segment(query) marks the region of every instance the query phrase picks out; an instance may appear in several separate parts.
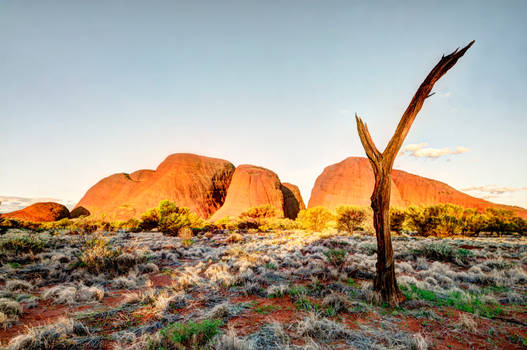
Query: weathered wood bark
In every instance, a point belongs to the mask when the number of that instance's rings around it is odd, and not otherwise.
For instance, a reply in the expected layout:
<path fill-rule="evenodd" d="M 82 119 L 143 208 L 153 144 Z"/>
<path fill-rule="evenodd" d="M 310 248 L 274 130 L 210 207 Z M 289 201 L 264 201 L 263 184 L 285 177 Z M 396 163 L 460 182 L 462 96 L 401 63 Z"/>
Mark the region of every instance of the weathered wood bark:
<path fill-rule="evenodd" d="M 457 49 L 449 55 L 443 57 L 428 75 L 416 92 L 401 119 L 393 136 L 385 149 L 382 153 L 377 149 L 371 137 L 366 124 L 356 115 L 357 127 L 361 142 L 374 171 L 375 179 L 375 185 L 371 199 L 371 206 L 373 210 L 374 227 L 376 231 L 377 243 L 377 252 L 376 277 L 374 281 L 374 291 L 379 292 L 383 301 L 393 306 L 405 299 L 397 285 L 394 267 L 393 251 L 390 232 L 389 211 L 391 187 L 391 174 L 394 161 L 412 125 L 426 98 L 431 97 L 430 93 L 434 85 L 465 53 L 472 46 L 474 40 L 461 50 Z"/>

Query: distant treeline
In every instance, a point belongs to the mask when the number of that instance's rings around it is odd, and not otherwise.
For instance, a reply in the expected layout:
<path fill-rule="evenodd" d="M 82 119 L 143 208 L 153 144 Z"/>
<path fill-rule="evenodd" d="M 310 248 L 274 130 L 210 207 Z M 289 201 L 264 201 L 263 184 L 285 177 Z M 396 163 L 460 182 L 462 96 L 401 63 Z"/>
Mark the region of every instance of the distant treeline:
<path fill-rule="evenodd" d="M 320 231 L 331 229 L 351 233 L 358 231 L 370 233 L 374 231 L 372 221 L 372 212 L 369 207 L 341 206 L 333 211 L 321 206 L 301 210 L 295 220 L 277 217 L 278 211 L 270 205 L 263 205 L 249 209 L 237 217 L 225 217 L 215 222 L 210 222 L 201 218 L 187 207 L 179 207 L 174 203 L 164 199 L 158 206 L 143 213 L 139 219 L 132 218 L 126 221 L 110 221 L 89 217 L 83 217 L 76 219 L 64 219 L 54 222 L 36 223 L 11 219 L 0 219 L 0 232 L 10 228 L 25 228 L 39 231 L 64 229 L 79 233 L 91 233 L 97 231 L 124 231 L 135 232 L 157 230 L 169 235 L 180 235 L 182 231 L 195 233 L 218 230 L 254 230 L 265 231 L 301 229 L 311 231 Z M 422 236 L 447 236 L 456 235 L 475 236 L 483 232 L 501 235 L 508 233 L 527 234 L 527 221 L 518 216 L 511 210 L 488 208 L 481 212 L 474 209 L 448 204 L 426 206 L 411 206 L 407 208 L 390 208 L 391 230 L 396 233 L 414 234 Z"/>

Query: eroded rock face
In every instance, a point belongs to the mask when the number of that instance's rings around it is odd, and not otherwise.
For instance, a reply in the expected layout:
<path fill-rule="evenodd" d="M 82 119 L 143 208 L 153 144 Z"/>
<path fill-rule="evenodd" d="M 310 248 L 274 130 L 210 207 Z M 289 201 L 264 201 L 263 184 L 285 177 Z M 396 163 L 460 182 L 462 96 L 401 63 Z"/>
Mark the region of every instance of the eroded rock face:
<path fill-rule="evenodd" d="M 339 163 L 328 166 L 317 179 L 311 194 L 308 207 L 312 207 L 320 205 L 333 209 L 343 204 L 363 206 L 369 206 L 374 184 L 374 175 L 368 160 L 361 157 L 349 157 Z M 399 170 L 392 170 L 391 205 L 403 207 L 411 205 L 427 205 L 449 203 L 482 210 L 488 207 L 495 207 L 513 210 L 522 217 L 527 217 L 527 210 L 522 208 L 497 204 L 481 199 L 473 197 L 456 190 L 444 183 L 415 175 Z"/>
<path fill-rule="evenodd" d="M 0 217 L 11 218 L 28 221 L 37 222 L 48 222 L 55 221 L 70 217 L 70 213 L 67 207 L 61 204 L 53 202 L 38 202 L 40 203 L 35 203 L 23 209 L 16 211 L 4 214 L 0 214 Z"/>
<path fill-rule="evenodd" d="M 127 219 L 133 217 L 138 217 L 147 210 L 156 207 L 160 201 L 166 199 L 174 202 L 178 205 L 187 207 L 204 218 L 208 217 L 218 209 L 223 204 L 234 170 L 234 165 L 226 160 L 184 153 L 169 155 L 155 170 L 141 170 L 128 174 L 115 174 L 101 180 L 87 191 L 76 207 L 82 206 L 90 211 L 92 215 L 109 219 Z"/>
<path fill-rule="evenodd" d="M 281 183 L 277 175 L 270 170 L 264 168 L 251 165 L 239 165 L 235 171 L 223 205 L 209 220 L 214 221 L 220 219 L 226 216 L 236 217 L 248 209 L 257 206 L 269 204 L 275 207 L 278 212 L 278 216 L 283 217 L 284 197 L 281 188 Z"/>
<path fill-rule="evenodd" d="M 522 217 L 527 217 L 527 210 L 519 207 L 493 203 L 482 199 L 473 197 L 457 190 L 442 182 L 408 173 L 400 170 L 394 170 L 392 174 L 392 179 L 404 200 L 406 206 L 411 205 L 431 205 L 441 203 L 452 203 L 463 207 L 481 210 L 490 207 L 512 210 Z"/>
<path fill-rule="evenodd" d="M 335 209 L 339 206 L 345 204 L 361 206 L 370 206 L 370 199 L 374 186 L 374 175 L 369 162 L 366 158 L 356 157 L 349 157 L 341 162 L 326 167 L 316 181 L 307 207 L 324 206 L 331 210 Z M 394 184 L 392 179 L 391 194 L 391 202 L 393 206 L 404 206 L 405 204 L 397 188 Z"/>
<path fill-rule="evenodd" d="M 296 185 L 288 183 L 282 183 L 281 188 L 284 200 L 284 216 L 291 219 L 296 219 L 299 211 L 305 209 L 305 205 L 303 200 L 299 189 Z"/>

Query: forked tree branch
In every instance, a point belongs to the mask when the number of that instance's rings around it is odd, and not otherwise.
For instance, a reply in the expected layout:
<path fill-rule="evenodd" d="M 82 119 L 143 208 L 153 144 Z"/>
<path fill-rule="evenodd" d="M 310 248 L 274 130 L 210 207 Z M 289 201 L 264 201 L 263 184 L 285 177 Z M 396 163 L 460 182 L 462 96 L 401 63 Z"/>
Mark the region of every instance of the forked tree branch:
<path fill-rule="evenodd" d="M 381 153 L 378 150 L 373 141 L 366 124 L 355 114 L 357 125 L 358 133 L 362 144 L 370 161 L 371 161 L 374 166 L 374 171 L 376 171 L 376 169 L 380 164 Z"/>
<path fill-rule="evenodd" d="M 473 40 L 461 50 L 457 49 L 449 55 L 445 56 L 444 55 L 428 75 L 418 89 L 402 117 L 392 138 L 388 144 L 382 155 L 384 161 L 384 165 L 389 167 L 388 169 L 392 168 L 394 160 L 400 149 L 409 131 L 412 124 L 421 108 L 426 98 L 434 94 L 430 94 L 434 85 L 447 71 L 455 65 L 459 58 L 463 56 L 468 49 L 476 42 Z"/>

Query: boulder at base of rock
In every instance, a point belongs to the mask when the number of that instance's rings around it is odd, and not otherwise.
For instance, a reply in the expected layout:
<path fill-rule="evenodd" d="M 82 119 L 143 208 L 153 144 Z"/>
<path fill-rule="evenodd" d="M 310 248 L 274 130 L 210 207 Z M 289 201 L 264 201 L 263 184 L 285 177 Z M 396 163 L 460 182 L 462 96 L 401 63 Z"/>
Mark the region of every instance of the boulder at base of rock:
<path fill-rule="evenodd" d="M 302 198 L 299 188 L 295 185 L 288 183 L 282 183 L 281 188 L 284 200 L 284 216 L 291 219 L 296 219 L 299 211 L 305 209 L 305 205 Z"/>
<path fill-rule="evenodd" d="M 70 213 L 67 207 L 61 204 L 53 202 L 40 202 L 31 205 L 23 209 L 16 211 L 4 214 L 0 214 L 0 217 L 10 218 L 34 222 L 48 222 L 55 221 L 70 217 Z"/>
<path fill-rule="evenodd" d="M 205 219 L 216 211 L 223 203 L 234 171 L 234 165 L 225 160 L 191 154 L 179 153 L 168 156 L 155 170 L 141 170 L 128 174 L 124 173 L 112 175 L 101 180 L 87 191 L 76 207 L 82 206 L 88 210 L 92 216 L 113 220 L 124 220 L 134 217 L 138 217 L 147 210 L 158 206 L 159 202 L 163 200 L 169 200 L 182 207 L 187 207 Z"/>
<path fill-rule="evenodd" d="M 213 222 L 226 216 L 236 217 L 248 209 L 254 207 L 268 204 L 273 206 L 277 211 L 277 216 L 283 217 L 284 199 L 281 188 L 281 184 L 277 175 L 270 170 L 264 168 L 251 165 L 239 165 L 236 169 L 233 175 L 231 183 L 228 189 L 224 204 L 209 220 Z"/>
<path fill-rule="evenodd" d="M 81 216 L 89 216 L 90 214 L 90 212 L 85 208 L 81 206 L 80 206 L 78 207 L 77 207 L 70 212 L 70 218 L 77 218 Z"/>

